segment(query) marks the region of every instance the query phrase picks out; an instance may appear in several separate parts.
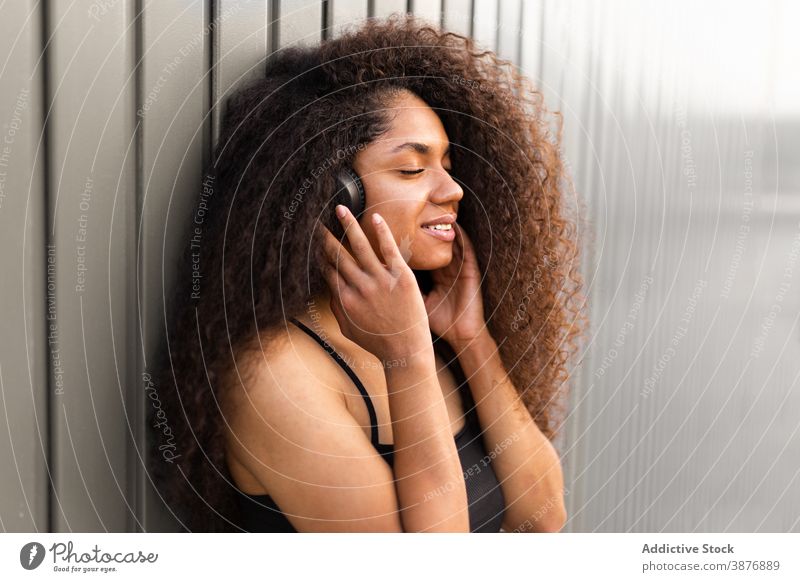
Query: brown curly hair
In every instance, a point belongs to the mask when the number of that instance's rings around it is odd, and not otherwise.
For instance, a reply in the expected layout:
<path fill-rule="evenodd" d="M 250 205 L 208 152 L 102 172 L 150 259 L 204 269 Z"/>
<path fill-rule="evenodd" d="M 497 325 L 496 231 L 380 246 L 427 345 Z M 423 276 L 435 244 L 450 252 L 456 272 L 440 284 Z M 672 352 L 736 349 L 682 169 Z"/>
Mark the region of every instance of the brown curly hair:
<path fill-rule="evenodd" d="M 437 29 L 411 15 L 397 15 L 381 20 L 373 19 L 315 47 L 289 47 L 272 54 L 263 76 L 229 97 L 213 162 L 197 202 L 171 306 L 161 359 L 153 378 L 162 400 L 162 418 L 171 425 L 175 448 L 168 463 L 161 456 L 158 437 L 152 440 L 153 473 L 166 503 L 191 531 L 241 531 L 233 484 L 225 462 L 223 393 L 242 383 L 242 354 L 269 349 L 269 337 L 286 328 L 286 320 L 305 311 L 307 301 L 322 292 L 326 283 L 314 259 L 320 246 L 311 234 L 320 219 L 335 233 L 338 226 L 330 211 L 336 171 L 351 160 L 355 145 L 367 145 L 388 129 L 387 99 L 398 90 L 411 90 L 439 114 L 451 143 L 452 174 L 466 192 L 459 208 L 459 223 L 472 239 L 483 276 L 482 291 L 488 328 L 499 345 L 503 363 L 537 425 L 549 439 L 556 437 L 563 411 L 568 362 L 586 325 L 577 239 L 582 204 L 570 219 L 566 196 L 572 189 L 560 156 L 561 118 L 557 112 L 557 131 L 551 131 L 542 96 L 510 62 L 476 48 L 472 39 Z M 200 221 L 202 243 L 191 240 Z"/>

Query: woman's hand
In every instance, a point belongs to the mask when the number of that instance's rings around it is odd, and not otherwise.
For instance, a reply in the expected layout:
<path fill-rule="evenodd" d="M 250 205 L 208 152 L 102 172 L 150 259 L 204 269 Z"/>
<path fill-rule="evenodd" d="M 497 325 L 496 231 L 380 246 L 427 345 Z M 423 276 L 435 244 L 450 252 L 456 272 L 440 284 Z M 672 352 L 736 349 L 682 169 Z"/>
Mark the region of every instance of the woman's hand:
<path fill-rule="evenodd" d="M 357 220 L 345 206 L 337 205 L 337 211 L 344 210 L 344 216 L 339 216 L 353 255 L 323 226 L 323 245 L 325 261 L 322 265 L 323 273 L 331 291 L 331 309 L 338 322 L 343 335 L 384 361 L 410 357 L 433 346 L 425 306 L 414 274 L 403 258 L 388 226 L 377 213 L 373 213 L 373 224 L 385 265 L 379 259 Z M 376 224 L 375 217 L 381 220 Z"/>
<path fill-rule="evenodd" d="M 431 330 L 438 336 L 444 339 L 455 350 L 461 349 L 481 334 L 486 332 L 480 283 L 481 275 L 473 247 L 464 230 L 455 222 L 456 235 L 452 261 L 447 266 L 431 271 L 434 287 L 424 298 L 424 304 L 427 312 Z"/>

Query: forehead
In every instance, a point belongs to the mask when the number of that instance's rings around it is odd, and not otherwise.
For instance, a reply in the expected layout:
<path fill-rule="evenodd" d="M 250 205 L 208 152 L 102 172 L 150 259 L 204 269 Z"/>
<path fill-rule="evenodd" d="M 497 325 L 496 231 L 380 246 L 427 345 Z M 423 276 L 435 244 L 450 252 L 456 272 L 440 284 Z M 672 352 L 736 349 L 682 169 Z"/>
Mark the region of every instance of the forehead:
<path fill-rule="evenodd" d="M 397 147 L 406 142 L 419 142 L 430 146 L 430 154 L 441 154 L 448 146 L 449 140 L 441 120 L 433 109 L 421 98 L 411 93 L 404 91 L 393 100 L 389 107 L 393 118 L 389 129 L 372 144 L 373 152 L 384 154 L 400 153 L 392 151 Z"/>

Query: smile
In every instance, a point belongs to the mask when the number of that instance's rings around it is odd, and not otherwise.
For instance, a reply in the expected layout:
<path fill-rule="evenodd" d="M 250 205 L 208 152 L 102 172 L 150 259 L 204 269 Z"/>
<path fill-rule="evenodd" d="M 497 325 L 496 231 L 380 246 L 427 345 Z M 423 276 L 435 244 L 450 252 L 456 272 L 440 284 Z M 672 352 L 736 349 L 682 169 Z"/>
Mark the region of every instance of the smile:
<path fill-rule="evenodd" d="M 452 223 L 443 223 L 441 224 L 437 224 L 422 226 L 421 228 L 428 234 L 436 238 L 444 241 L 451 242 L 455 239 L 455 230 Z"/>

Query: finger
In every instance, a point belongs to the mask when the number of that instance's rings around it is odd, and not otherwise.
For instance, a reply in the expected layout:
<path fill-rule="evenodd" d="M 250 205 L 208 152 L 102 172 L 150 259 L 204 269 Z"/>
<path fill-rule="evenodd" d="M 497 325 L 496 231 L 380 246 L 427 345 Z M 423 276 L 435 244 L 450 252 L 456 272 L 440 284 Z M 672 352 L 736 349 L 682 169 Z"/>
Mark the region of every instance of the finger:
<path fill-rule="evenodd" d="M 321 232 L 321 245 L 327 258 L 330 262 L 334 262 L 337 256 L 342 255 L 352 256 L 350 254 L 347 250 L 327 228 L 323 224 Z"/>
<path fill-rule="evenodd" d="M 372 219 L 378 240 L 380 249 L 385 263 L 393 274 L 397 274 L 397 269 L 406 263 L 405 262 L 395 240 L 390 228 L 378 213 L 374 213 Z"/>
<path fill-rule="evenodd" d="M 348 284 L 355 286 L 362 283 L 366 276 L 361 267 L 345 248 L 326 227 L 323 236 L 323 248 L 325 257 L 328 263 L 336 269 Z"/>
<path fill-rule="evenodd" d="M 363 269 L 368 272 L 377 273 L 381 266 L 380 262 L 371 245 L 366 235 L 357 221 L 348 208 L 342 205 L 337 205 L 337 209 L 344 209 L 345 213 L 340 219 L 353 253 L 354 257 Z"/>

